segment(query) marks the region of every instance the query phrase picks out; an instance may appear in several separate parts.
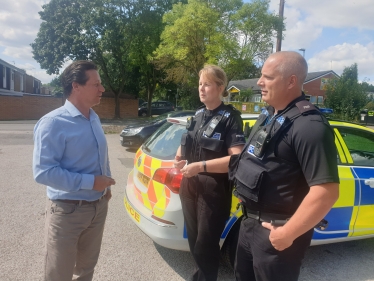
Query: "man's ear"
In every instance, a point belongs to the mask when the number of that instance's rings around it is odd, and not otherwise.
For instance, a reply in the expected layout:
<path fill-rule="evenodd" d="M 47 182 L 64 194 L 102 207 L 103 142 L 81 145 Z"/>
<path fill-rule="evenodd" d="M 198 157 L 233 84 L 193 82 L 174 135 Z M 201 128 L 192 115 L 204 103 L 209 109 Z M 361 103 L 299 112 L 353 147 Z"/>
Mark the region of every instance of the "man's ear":
<path fill-rule="evenodd" d="M 72 90 L 78 90 L 79 84 L 76 82 L 72 82 Z"/>
<path fill-rule="evenodd" d="M 289 79 L 288 85 L 288 89 L 290 89 L 296 86 L 297 86 L 298 81 L 296 75 L 291 75 L 291 77 Z"/>

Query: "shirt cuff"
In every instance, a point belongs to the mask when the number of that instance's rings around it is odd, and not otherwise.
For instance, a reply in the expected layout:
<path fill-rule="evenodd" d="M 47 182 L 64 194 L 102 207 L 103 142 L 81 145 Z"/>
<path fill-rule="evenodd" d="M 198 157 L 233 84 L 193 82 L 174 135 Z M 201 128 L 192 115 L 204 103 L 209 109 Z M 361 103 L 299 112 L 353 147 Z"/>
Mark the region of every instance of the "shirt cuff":
<path fill-rule="evenodd" d="M 83 174 L 82 176 L 81 187 L 80 189 L 88 190 L 92 190 L 93 189 L 95 176 L 90 174 Z"/>

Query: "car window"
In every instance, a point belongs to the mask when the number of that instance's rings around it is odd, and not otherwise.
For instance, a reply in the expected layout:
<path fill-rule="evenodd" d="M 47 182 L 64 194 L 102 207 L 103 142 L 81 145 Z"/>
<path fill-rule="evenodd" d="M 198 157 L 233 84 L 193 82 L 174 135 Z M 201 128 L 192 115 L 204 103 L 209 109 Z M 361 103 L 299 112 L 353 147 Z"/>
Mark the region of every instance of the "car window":
<path fill-rule="evenodd" d="M 351 155 L 354 165 L 361 166 L 370 166 L 374 167 L 374 134 L 370 132 L 362 130 L 351 128 L 337 128 L 343 139 Z"/>
<path fill-rule="evenodd" d="M 152 103 L 151 106 L 153 108 L 158 107 L 158 103 Z"/>
<path fill-rule="evenodd" d="M 156 158 L 163 160 L 173 160 L 175 156 L 177 150 L 180 144 L 182 134 L 186 131 L 186 127 L 180 125 L 169 123 L 168 122 L 162 126 L 144 143 L 142 147 L 145 152 L 149 155 Z"/>

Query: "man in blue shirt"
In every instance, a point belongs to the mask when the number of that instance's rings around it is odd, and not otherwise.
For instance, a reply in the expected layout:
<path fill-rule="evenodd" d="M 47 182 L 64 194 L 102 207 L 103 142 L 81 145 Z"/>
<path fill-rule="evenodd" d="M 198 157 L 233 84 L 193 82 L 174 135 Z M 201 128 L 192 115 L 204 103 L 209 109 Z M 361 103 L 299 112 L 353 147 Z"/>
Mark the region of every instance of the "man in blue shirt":
<path fill-rule="evenodd" d="M 34 129 L 33 173 L 36 181 L 47 186 L 47 197 L 45 235 L 45 273 L 44 280 L 53 281 L 92 280 L 94 269 L 99 256 L 104 226 L 108 208 L 108 202 L 111 197 L 110 186 L 116 184 L 110 173 L 107 142 L 98 115 L 90 108 L 99 103 L 104 89 L 95 64 L 89 61 L 75 61 L 65 69 L 61 76 L 61 80 L 65 96 L 67 100 L 63 106 L 45 115 L 39 120 Z"/>

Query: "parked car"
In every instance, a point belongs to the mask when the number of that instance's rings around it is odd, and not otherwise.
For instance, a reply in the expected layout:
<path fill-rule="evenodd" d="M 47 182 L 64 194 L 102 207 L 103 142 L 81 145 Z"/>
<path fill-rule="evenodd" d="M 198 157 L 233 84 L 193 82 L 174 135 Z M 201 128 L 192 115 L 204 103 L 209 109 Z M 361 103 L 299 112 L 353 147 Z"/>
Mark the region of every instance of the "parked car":
<path fill-rule="evenodd" d="M 174 105 L 170 102 L 166 101 L 157 101 L 151 103 L 151 114 L 154 115 L 159 115 L 167 112 L 174 111 L 175 109 Z M 147 116 L 148 109 L 147 107 L 148 103 L 146 102 L 141 105 L 138 110 L 138 116 Z"/>
<path fill-rule="evenodd" d="M 166 117 L 173 117 L 190 116 L 194 115 L 195 111 L 187 110 L 182 111 L 178 111 L 165 113 L 151 119 L 144 120 L 144 122 L 136 125 L 130 125 L 126 127 L 121 131 L 120 136 L 120 141 L 122 146 L 127 147 L 138 147 L 153 133 L 166 122 Z"/>
<path fill-rule="evenodd" d="M 129 216 L 136 225 L 154 241 L 158 244 L 168 248 L 189 251 L 179 194 L 179 190 L 182 174 L 173 167 L 174 156 L 180 144 L 181 136 L 185 131 L 186 118 L 180 118 L 168 118 L 168 122 L 161 127 L 140 147 L 135 156 L 133 169 L 128 176 L 128 180 L 125 192 L 124 204 Z M 340 194 L 339 198 L 325 218 L 328 222 L 328 226 L 325 230 L 315 229 L 311 245 L 339 242 L 374 237 L 374 130 L 355 124 L 339 121 L 329 121 L 335 133 L 335 141 L 338 153 L 338 166 L 340 181 Z M 221 251 L 226 262 L 232 266 L 236 251 L 237 237 L 242 216 L 241 209 L 237 209 L 238 199 L 233 194 L 231 215 L 221 236 Z M 242 117 L 245 123 L 252 126 L 255 120 L 243 114 Z"/>

